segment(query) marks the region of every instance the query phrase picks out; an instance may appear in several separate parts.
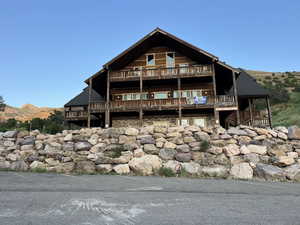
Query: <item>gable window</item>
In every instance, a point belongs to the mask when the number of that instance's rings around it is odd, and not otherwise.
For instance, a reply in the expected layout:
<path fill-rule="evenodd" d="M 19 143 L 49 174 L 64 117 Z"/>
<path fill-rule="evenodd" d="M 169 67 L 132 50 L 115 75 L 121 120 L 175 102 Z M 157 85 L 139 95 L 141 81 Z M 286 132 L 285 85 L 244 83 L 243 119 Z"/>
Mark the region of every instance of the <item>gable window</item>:
<path fill-rule="evenodd" d="M 166 53 L 166 67 L 170 68 L 171 67 L 175 67 L 175 53 L 173 52 L 168 52 L 170 53 Z"/>
<path fill-rule="evenodd" d="M 146 65 L 149 66 L 154 66 L 155 64 L 155 58 L 154 54 L 147 54 L 146 57 Z"/>

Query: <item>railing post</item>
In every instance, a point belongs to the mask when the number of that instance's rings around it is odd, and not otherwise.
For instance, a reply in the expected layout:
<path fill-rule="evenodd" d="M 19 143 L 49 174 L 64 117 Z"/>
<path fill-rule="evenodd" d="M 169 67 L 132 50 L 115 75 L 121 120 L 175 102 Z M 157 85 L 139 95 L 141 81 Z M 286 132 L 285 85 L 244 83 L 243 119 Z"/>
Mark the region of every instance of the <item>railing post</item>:
<path fill-rule="evenodd" d="M 268 95 L 266 98 L 266 101 L 268 113 L 269 125 L 271 129 L 272 127 L 272 117 L 270 104 Z"/>
<path fill-rule="evenodd" d="M 181 78 L 179 78 L 177 79 L 178 83 L 178 94 L 179 94 L 178 98 L 179 96 L 178 100 L 178 104 L 179 120 L 179 124 L 181 127 L 182 123 L 182 113 L 181 98 Z"/>
<path fill-rule="evenodd" d="M 106 104 L 105 119 L 105 126 L 107 129 L 110 125 L 110 72 L 108 69 L 107 74 L 107 85 L 106 100 Z"/>
<path fill-rule="evenodd" d="M 142 100 L 143 84 L 143 78 L 141 73 L 140 76 L 140 95 L 139 114 L 140 126 L 144 125 L 143 124 L 143 111 L 142 104 L 143 100 Z"/>
<path fill-rule="evenodd" d="M 89 79 L 89 93 L 88 108 L 88 119 L 87 124 L 89 129 L 91 126 L 91 102 L 92 86 L 92 79 L 93 78 Z"/>
<path fill-rule="evenodd" d="M 235 99 L 237 108 L 237 121 L 238 125 L 239 125 L 241 121 L 240 118 L 239 106 L 238 101 L 237 85 L 236 84 L 236 75 L 234 71 L 232 71 L 233 87 Z"/>
<path fill-rule="evenodd" d="M 213 84 L 214 98 L 213 96 L 214 102 L 214 110 L 215 124 L 218 126 L 220 124 L 219 117 L 219 111 L 217 111 L 217 97 L 216 82 L 215 72 L 214 61 L 213 61 L 211 66 L 212 72 Z M 203 71 L 203 66 L 202 69 Z"/>

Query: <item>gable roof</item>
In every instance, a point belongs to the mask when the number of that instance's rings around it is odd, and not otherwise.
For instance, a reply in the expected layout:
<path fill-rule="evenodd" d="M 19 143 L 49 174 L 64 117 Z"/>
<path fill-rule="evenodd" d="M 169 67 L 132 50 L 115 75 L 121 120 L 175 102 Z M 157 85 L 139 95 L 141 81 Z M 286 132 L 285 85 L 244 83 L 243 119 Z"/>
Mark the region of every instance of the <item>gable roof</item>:
<path fill-rule="evenodd" d="M 237 87 L 237 92 L 238 96 L 243 97 L 265 97 L 269 96 L 269 91 L 264 88 L 259 84 L 257 83 L 255 79 L 244 70 L 239 68 L 238 70 L 240 71 L 240 72 L 236 81 Z M 232 87 L 229 92 L 229 94 L 233 94 L 233 87 Z"/>
<path fill-rule="evenodd" d="M 87 84 L 89 79 L 94 78 L 99 75 L 103 74 L 107 69 L 115 63 L 123 58 L 124 58 L 129 55 L 133 55 L 133 52 L 138 51 L 138 52 L 142 52 L 143 48 L 146 48 L 146 42 L 152 41 L 158 36 L 162 38 L 162 37 L 179 45 L 186 49 L 190 49 L 194 54 L 203 55 L 209 58 L 213 61 L 220 65 L 225 67 L 233 71 L 238 72 L 236 69 L 220 61 L 218 57 L 210 53 L 191 44 L 165 31 L 159 28 L 156 28 L 151 32 L 135 43 L 127 49 L 103 65 L 103 69 L 102 69 L 93 75 L 85 81 Z"/>
<path fill-rule="evenodd" d="M 67 103 L 66 103 L 64 107 L 77 106 L 87 106 L 89 102 L 89 87 L 86 87 L 81 93 L 72 99 Z M 96 91 L 92 89 L 91 96 L 91 102 L 100 102 L 105 101 L 103 97 L 96 92 Z"/>

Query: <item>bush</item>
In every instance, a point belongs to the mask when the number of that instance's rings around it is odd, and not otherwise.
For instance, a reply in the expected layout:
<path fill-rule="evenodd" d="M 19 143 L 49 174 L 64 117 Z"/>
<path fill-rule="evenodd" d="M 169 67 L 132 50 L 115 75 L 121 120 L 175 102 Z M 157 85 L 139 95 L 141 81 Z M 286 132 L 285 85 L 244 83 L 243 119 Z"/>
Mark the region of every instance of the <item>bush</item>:
<path fill-rule="evenodd" d="M 210 143 L 207 141 L 205 140 L 201 142 L 200 147 L 200 148 L 202 152 L 206 152 L 210 147 Z"/>
<path fill-rule="evenodd" d="M 173 172 L 173 170 L 169 168 L 162 167 L 158 170 L 158 174 L 161 176 L 168 177 L 173 177 L 177 175 Z"/>

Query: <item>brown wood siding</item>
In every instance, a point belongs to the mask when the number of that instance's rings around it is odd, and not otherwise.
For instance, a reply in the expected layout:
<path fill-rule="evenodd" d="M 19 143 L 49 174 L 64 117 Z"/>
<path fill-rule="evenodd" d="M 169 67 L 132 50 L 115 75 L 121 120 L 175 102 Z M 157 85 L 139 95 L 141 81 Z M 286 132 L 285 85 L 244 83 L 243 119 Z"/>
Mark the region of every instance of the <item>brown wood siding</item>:
<path fill-rule="evenodd" d="M 139 67 L 148 68 L 148 67 L 153 68 L 162 67 L 166 67 L 166 53 L 169 52 L 175 52 L 175 66 L 179 66 L 179 64 L 187 64 L 191 65 L 196 64 L 198 63 L 185 56 L 174 50 L 167 47 L 154 47 L 150 49 L 146 52 L 146 53 L 140 56 L 125 67 L 120 70 L 131 70 L 135 67 Z M 146 66 L 146 56 L 147 54 L 151 54 L 154 53 L 155 55 L 155 66 Z"/>

